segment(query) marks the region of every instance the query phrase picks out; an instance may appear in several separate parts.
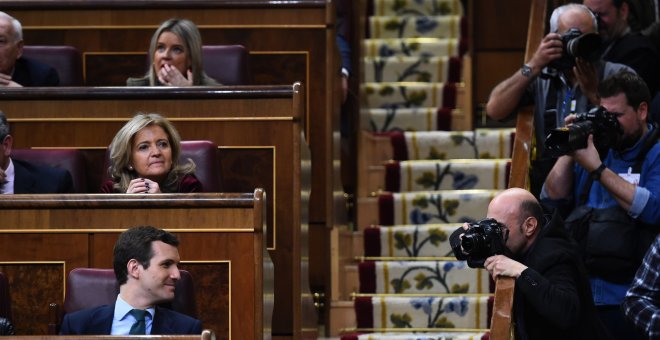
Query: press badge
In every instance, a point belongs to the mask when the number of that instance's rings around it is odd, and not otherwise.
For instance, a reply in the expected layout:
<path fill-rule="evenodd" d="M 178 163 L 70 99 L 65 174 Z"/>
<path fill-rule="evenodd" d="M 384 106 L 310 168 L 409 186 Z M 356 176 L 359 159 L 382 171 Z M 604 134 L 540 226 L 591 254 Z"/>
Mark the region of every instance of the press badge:
<path fill-rule="evenodd" d="M 628 182 L 634 185 L 638 185 L 640 180 L 640 174 L 638 173 L 632 173 L 632 169 L 630 166 L 627 173 L 621 173 L 618 175 Z"/>

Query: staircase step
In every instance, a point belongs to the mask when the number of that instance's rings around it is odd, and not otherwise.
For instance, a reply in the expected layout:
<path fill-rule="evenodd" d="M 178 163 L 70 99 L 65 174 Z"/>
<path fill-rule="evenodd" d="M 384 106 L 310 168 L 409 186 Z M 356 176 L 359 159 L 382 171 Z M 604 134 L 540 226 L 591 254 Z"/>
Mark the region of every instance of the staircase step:
<path fill-rule="evenodd" d="M 410 82 L 387 82 L 379 83 L 371 82 L 361 84 L 361 90 L 366 100 L 366 106 L 370 108 L 417 108 L 421 107 L 432 108 L 442 107 L 451 108 L 456 108 L 457 85 L 453 83 L 432 83 Z"/>
<path fill-rule="evenodd" d="M 416 131 L 428 131 L 451 130 L 452 122 L 456 116 L 460 116 L 464 113 L 457 109 L 445 108 L 398 108 L 394 107 L 385 109 L 378 108 L 366 109 L 361 109 L 361 115 L 366 116 L 369 123 L 368 127 L 362 128 L 373 132 Z"/>
<path fill-rule="evenodd" d="M 482 269 L 475 269 L 468 267 L 465 261 L 458 261 L 454 260 L 445 261 L 365 261 L 359 264 L 360 286 L 360 293 L 383 294 L 476 294 L 492 292 L 488 272 Z"/>
<path fill-rule="evenodd" d="M 453 252 L 449 243 L 449 236 L 458 228 L 462 226 L 458 223 L 451 224 L 402 225 L 390 226 L 373 226 L 363 230 L 364 238 L 365 257 L 395 257 L 399 258 L 406 257 L 448 257 L 453 256 Z"/>
<path fill-rule="evenodd" d="M 492 189 L 499 190 L 506 188 L 510 170 L 510 159 L 452 159 L 448 160 L 434 160 L 392 161 L 385 165 L 385 175 L 384 190 L 391 192 L 406 192 L 436 190 Z"/>
<path fill-rule="evenodd" d="M 446 329 L 469 329 L 473 331 L 486 331 L 489 325 L 493 299 L 492 295 L 464 295 L 460 296 L 448 295 L 422 296 L 388 295 L 367 296 L 361 295 L 355 298 L 355 305 L 357 325 L 358 330 L 362 329 L 376 331 L 383 331 L 387 329 L 394 329 L 409 328 L 427 331 L 435 329 L 439 331 Z"/>
<path fill-rule="evenodd" d="M 464 13 L 462 4 L 460 0 L 445 0 L 423 1 L 411 1 L 389 0 L 373 0 L 373 15 L 384 16 L 422 15 L 461 15 Z"/>
<path fill-rule="evenodd" d="M 379 39 L 398 38 L 418 38 L 422 37 L 431 38 L 459 38 L 466 35 L 466 21 L 464 17 L 456 15 L 449 15 L 445 16 L 430 16 L 408 17 L 378 16 L 369 17 L 369 38 Z"/>
<path fill-rule="evenodd" d="M 442 190 L 436 191 L 401 193 L 383 193 L 378 196 L 379 224 L 384 225 L 413 224 L 442 223 L 455 223 L 470 222 L 483 219 L 486 214 L 488 204 L 499 191 L 495 190 Z"/>
<path fill-rule="evenodd" d="M 465 39 L 453 38 L 392 38 L 388 39 L 367 39 L 363 40 L 362 44 L 366 57 L 392 57 L 396 56 L 409 57 L 417 57 L 425 55 L 432 56 L 444 56 L 451 57 L 462 56 L 467 50 L 467 42 Z"/>
<path fill-rule="evenodd" d="M 457 57 L 423 55 L 417 56 L 363 57 L 363 67 L 365 74 L 365 82 L 424 82 L 435 83 L 460 82 L 460 77 L 461 59 Z"/>
<path fill-rule="evenodd" d="M 398 161 L 409 160 L 425 160 L 466 159 L 470 158 L 479 159 L 498 159 L 507 158 L 511 156 L 515 133 L 515 129 L 509 128 L 502 129 L 477 129 L 473 131 L 439 131 L 395 132 L 389 134 L 390 139 L 393 150 L 393 159 Z"/>

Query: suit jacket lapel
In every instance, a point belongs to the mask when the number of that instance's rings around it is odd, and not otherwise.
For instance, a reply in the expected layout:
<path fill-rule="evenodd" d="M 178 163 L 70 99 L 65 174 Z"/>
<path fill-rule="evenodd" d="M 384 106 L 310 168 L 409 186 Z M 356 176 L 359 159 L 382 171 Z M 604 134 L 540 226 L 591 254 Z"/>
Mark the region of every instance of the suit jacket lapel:
<path fill-rule="evenodd" d="M 172 330 L 170 326 L 169 316 L 166 311 L 162 308 L 156 306 L 156 311 L 154 319 L 152 325 L 151 334 L 154 335 L 173 334 Z"/>
<path fill-rule="evenodd" d="M 112 329 L 112 324 L 114 316 L 114 304 L 108 305 L 98 309 L 94 316 L 92 316 L 89 325 L 89 329 L 94 332 L 98 334 L 110 334 Z"/>

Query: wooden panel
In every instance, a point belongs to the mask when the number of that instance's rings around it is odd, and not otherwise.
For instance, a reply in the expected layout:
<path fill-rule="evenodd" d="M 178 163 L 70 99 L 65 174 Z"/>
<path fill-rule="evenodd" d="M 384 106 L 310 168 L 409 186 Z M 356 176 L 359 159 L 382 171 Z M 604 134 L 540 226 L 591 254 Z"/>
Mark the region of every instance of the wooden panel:
<path fill-rule="evenodd" d="M 474 47 L 477 51 L 486 49 L 503 50 L 509 49 L 524 50 L 527 34 L 527 26 L 530 10 L 530 0 L 478 0 L 472 1 L 475 13 L 474 18 Z"/>
<path fill-rule="evenodd" d="M 197 263 L 183 264 L 180 268 L 190 272 L 194 279 L 195 289 L 195 297 L 197 305 L 197 312 L 204 328 L 213 329 L 217 335 L 229 334 L 230 298 L 230 285 L 229 281 L 231 262 L 220 262 L 216 263 Z M 236 309 L 240 311 L 248 311 L 240 307 L 245 303 L 249 305 L 250 301 L 242 301 L 239 303 L 233 302 L 238 305 Z M 237 313 L 232 317 L 247 317 L 244 315 L 240 315 Z M 247 316 L 248 319 L 253 316 Z"/>
<path fill-rule="evenodd" d="M 29 263 L 15 263 L 0 261 L 0 271 L 7 275 L 11 288 L 12 322 L 15 326 L 17 334 L 43 334 L 47 333 L 49 320 L 47 312 L 48 303 L 53 302 L 61 304 L 63 300 L 65 267 L 64 262 L 56 263 L 33 261 Z"/>
<path fill-rule="evenodd" d="M 3 109 L 11 123 L 16 146 L 21 148 L 42 147 L 103 148 L 109 144 L 117 130 L 137 111 L 161 113 L 172 121 L 184 140 L 202 139 L 209 140 L 222 147 L 220 154 L 228 154 L 224 147 L 235 148 L 247 157 L 228 156 L 229 171 L 223 171 L 222 185 L 233 182 L 256 187 L 260 184 L 272 189 L 268 194 L 268 244 L 276 271 L 273 324 L 287 331 L 299 331 L 300 315 L 300 267 L 300 139 L 302 107 L 301 88 L 297 86 L 288 86 L 188 88 L 175 90 L 160 88 L 103 88 L 1 89 L 0 94 Z M 133 210 L 129 214 L 114 217 L 127 223 L 173 223 L 185 228 L 204 222 L 204 217 L 185 212 L 180 215 L 156 216 L 144 221 L 138 220 Z M 16 216 L 34 226 L 37 221 L 53 223 L 52 212 L 32 211 Z M 110 208 L 88 214 L 87 219 L 116 216 Z M 251 172 L 234 173 L 233 168 Z M 75 227 L 85 228 L 84 222 L 79 222 Z M 245 175 L 258 176 L 248 180 Z M 266 168 L 255 168 L 262 165 Z"/>
<path fill-rule="evenodd" d="M 179 247 L 184 269 L 190 270 L 194 277 L 198 315 L 204 327 L 214 329 L 219 339 L 261 338 L 263 292 L 262 273 L 262 255 L 265 249 L 263 241 L 261 196 L 249 194 L 164 194 L 157 198 L 131 195 L 14 195 L 0 198 L 0 208 L 4 212 L 0 228 L 0 270 L 8 272 L 12 294 L 14 321 L 20 334 L 44 334 L 47 330 L 48 319 L 47 306 L 50 302 L 62 303 L 64 291 L 64 275 L 74 268 L 81 267 L 111 268 L 112 247 L 123 226 L 126 213 L 135 221 L 130 226 L 150 224 L 176 233 L 182 243 Z M 22 225 L 22 216 L 37 209 L 52 217 L 52 224 Z M 193 215 L 207 216 L 188 223 L 183 220 Z M 85 221 L 87 228 L 78 230 L 79 221 Z M 106 210 L 107 214 L 90 217 Z"/>
<path fill-rule="evenodd" d="M 519 70 L 524 61 L 523 58 L 524 50 L 518 51 L 489 51 L 477 52 L 474 59 L 475 71 L 475 99 L 477 103 L 486 103 L 493 88 L 502 81 L 512 75 L 515 71 Z"/>

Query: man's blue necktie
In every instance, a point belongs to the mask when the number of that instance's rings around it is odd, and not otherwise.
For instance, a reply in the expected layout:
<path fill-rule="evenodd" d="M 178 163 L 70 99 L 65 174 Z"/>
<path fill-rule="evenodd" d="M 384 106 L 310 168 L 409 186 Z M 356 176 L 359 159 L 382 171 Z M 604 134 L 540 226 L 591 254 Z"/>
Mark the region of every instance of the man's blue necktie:
<path fill-rule="evenodd" d="M 145 335 L 146 333 L 146 325 L 145 316 L 147 312 L 146 310 L 145 310 L 134 309 L 130 311 L 130 313 L 136 320 L 136 321 L 132 326 L 130 330 L 129 335 Z"/>

